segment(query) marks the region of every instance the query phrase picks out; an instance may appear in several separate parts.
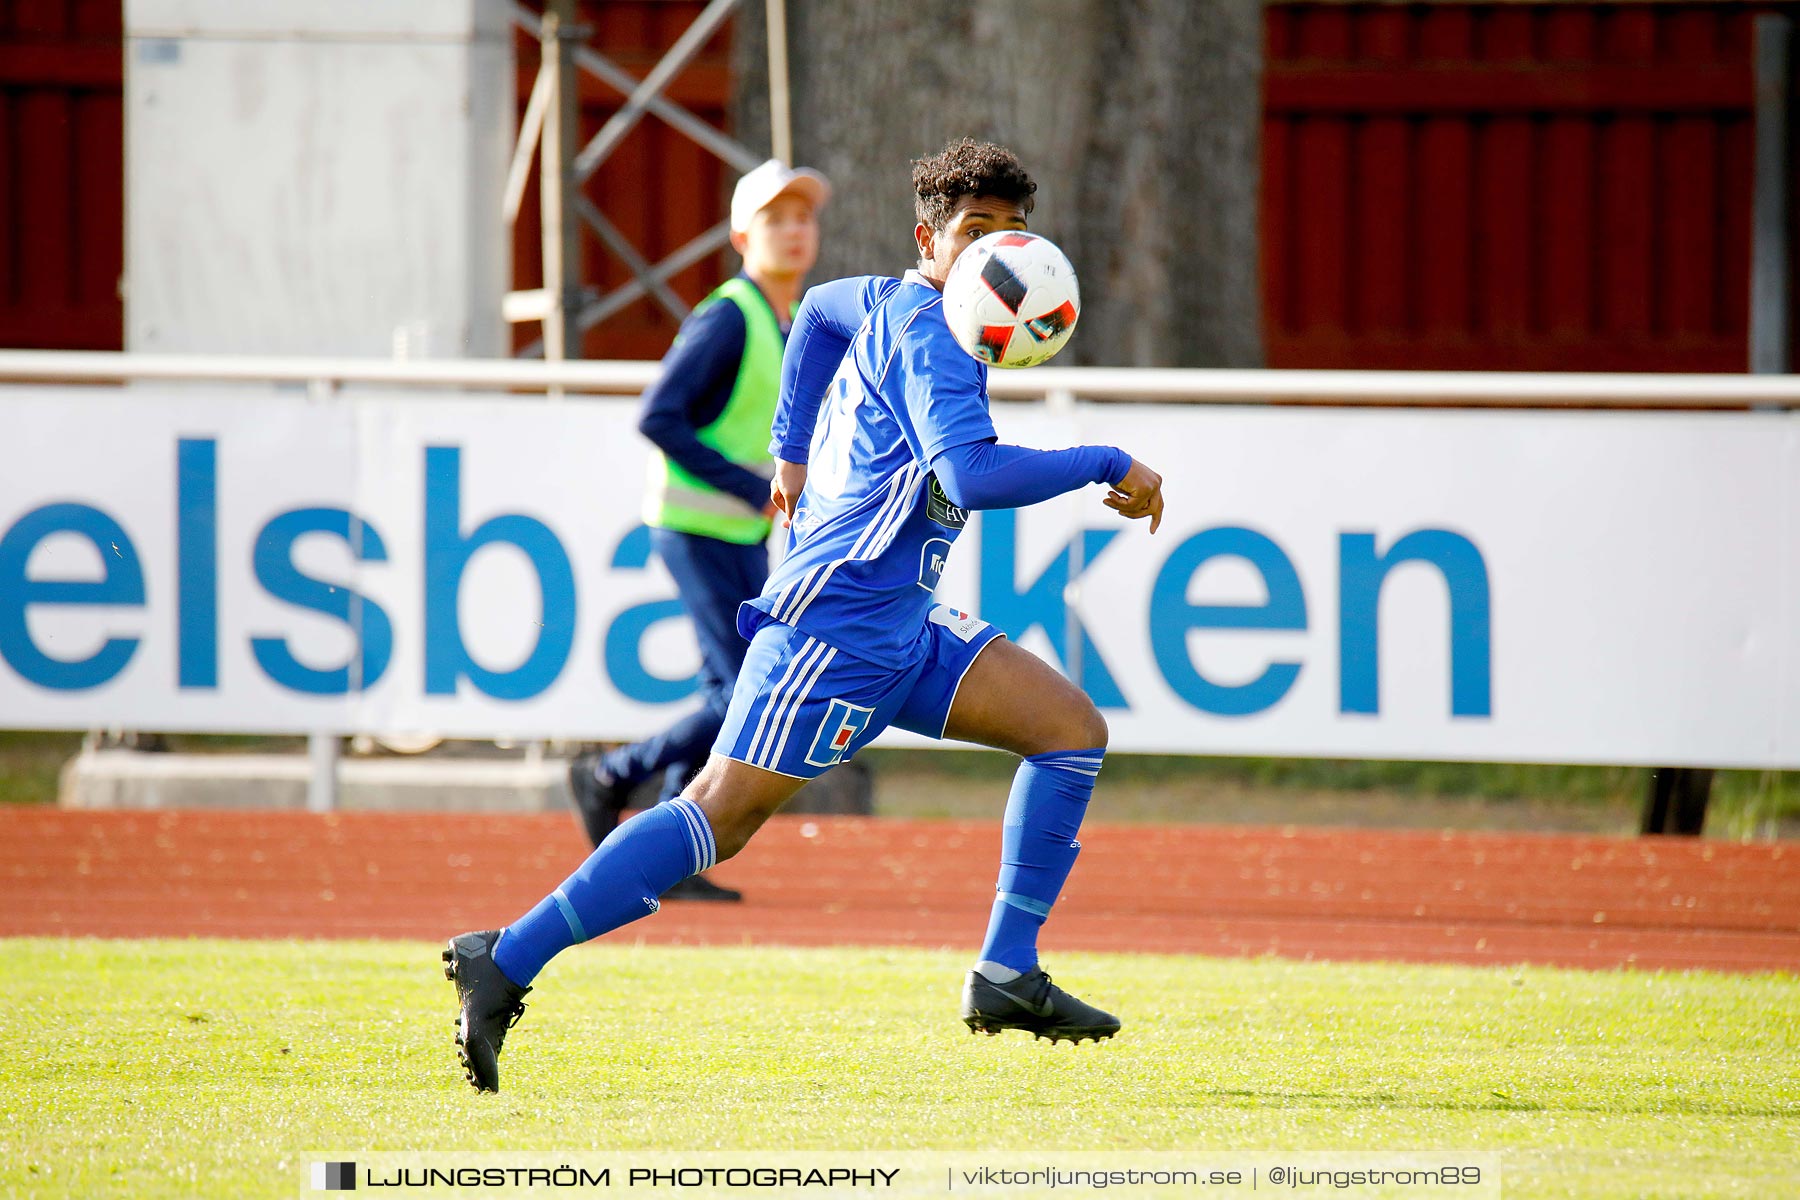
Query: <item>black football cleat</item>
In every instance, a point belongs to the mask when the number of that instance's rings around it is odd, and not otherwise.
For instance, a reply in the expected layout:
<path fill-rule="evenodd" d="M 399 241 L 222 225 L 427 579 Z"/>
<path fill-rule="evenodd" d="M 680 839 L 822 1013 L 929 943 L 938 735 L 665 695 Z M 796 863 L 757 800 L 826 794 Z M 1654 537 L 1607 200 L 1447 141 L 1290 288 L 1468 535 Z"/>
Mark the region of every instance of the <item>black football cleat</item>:
<path fill-rule="evenodd" d="M 494 930 L 464 933 L 450 940 L 442 954 L 445 976 L 455 983 L 460 1006 L 455 1043 L 467 1080 L 480 1092 L 496 1092 L 500 1089 L 497 1060 L 508 1030 L 517 1023 L 525 1008 L 520 999 L 532 989 L 516 987 L 494 963 L 491 952 L 500 932 Z"/>
<path fill-rule="evenodd" d="M 741 891 L 719 885 L 706 878 L 704 874 L 694 874 L 677 883 L 661 895 L 660 900 L 727 902 L 741 902 L 743 897 Z"/>
<path fill-rule="evenodd" d="M 568 778 L 571 795 L 584 830 L 592 845 L 597 847 L 616 826 L 633 790 L 632 786 L 616 779 L 601 768 L 601 755 L 588 753 L 576 757 L 569 763 Z"/>
<path fill-rule="evenodd" d="M 991 982 L 977 970 L 970 970 L 963 989 L 961 1016 L 972 1033 L 996 1034 L 1005 1029 L 1018 1029 L 1055 1042 L 1066 1039 L 1077 1043 L 1088 1038 L 1097 1041 L 1112 1037 L 1120 1028 L 1119 1019 L 1078 999 L 1053 984 L 1048 974 L 1038 967 L 1005 984 Z"/>

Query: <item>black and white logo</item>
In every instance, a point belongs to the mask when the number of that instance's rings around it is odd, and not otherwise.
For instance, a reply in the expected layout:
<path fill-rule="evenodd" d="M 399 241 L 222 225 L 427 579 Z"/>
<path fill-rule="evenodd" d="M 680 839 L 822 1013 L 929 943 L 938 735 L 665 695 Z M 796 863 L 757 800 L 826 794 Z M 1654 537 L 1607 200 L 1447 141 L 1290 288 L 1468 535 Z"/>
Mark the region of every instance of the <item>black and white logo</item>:
<path fill-rule="evenodd" d="M 341 1191 L 348 1190 L 356 1190 L 356 1162 L 313 1162 L 311 1166 L 311 1180 L 313 1190 Z"/>
<path fill-rule="evenodd" d="M 966 526 L 968 518 L 968 512 L 951 504 L 934 473 L 928 476 L 929 483 L 928 496 L 928 515 L 931 520 L 947 528 L 960 530 Z"/>

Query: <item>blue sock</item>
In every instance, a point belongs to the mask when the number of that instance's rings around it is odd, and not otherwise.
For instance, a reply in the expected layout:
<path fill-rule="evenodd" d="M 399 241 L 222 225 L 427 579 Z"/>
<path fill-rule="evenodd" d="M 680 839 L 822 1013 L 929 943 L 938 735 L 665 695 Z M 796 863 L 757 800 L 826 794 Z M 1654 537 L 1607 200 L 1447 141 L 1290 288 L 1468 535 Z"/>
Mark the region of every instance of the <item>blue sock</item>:
<path fill-rule="evenodd" d="M 698 805 L 683 796 L 651 809 L 619 825 L 563 884 L 518 920 L 504 929 L 493 950 L 494 963 L 517 986 L 528 986 L 552 957 L 564 950 L 659 910 L 658 897 L 676 883 L 715 864 L 716 846 L 708 820 Z"/>
<path fill-rule="evenodd" d="M 1037 966 L 1037 937 L 1081 849 L 1076 838 L 1104 756 L 1104 748 L 1046 753 L 1025 758 L 1018 768 L 1005 812 L 998 891 L 979 961 L 997 963 L 1023 973 Z"/>

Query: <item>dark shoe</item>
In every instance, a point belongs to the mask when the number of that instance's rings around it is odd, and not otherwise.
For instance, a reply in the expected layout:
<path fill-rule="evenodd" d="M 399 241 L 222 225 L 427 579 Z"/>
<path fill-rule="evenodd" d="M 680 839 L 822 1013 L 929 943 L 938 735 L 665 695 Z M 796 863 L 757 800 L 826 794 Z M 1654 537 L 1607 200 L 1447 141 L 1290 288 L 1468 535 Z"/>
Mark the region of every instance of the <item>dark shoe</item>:
<path fill-rule="evenodd" d="M 632 786 L 614 778 L 601 767 L 601 756 L 593 753 L 578 755 L 570 762 L 568 772 L 570 791 L 585 832 L 593 846 L 597 847 L 616 826 L 629 798 Z"/>
<path fill-rule="evenodd" d="M 460 1006 L 456 1047 L 468 1081 L 480 1092 L 498 1092 L 499 1078 L 497 1060 L 508 1030 L 518 1021 L 525 1007 L 520 999 L 532 989 L 516 987 L 493 962 L 491 952 L 499 931 L 468 932 L 451 939 L 442 954 L 446 977 L 455 983 Z"/>
<path fill-rule="evenodd" d="M 743 896 L 740 891 L 715 884 L 702 874 L 695 874 L 677 883 L 661 895 L 660 900 L 681 900 L 727 902 L 741 902 Z"/>
<path fill-rule="evenodd" d="M 1039 967 L 1006 984 L 994 983 L 974 969 L 969 972 L 963 993 L 961 1014 L 972 1033 L 983 1032 L 991 1036 L 1005 1029 L 1020 1029 L 1055 1042 L 1067 1038 L 1075 1042 L 1090 1038 L 1096 1041 L 1111 1037 L 1120 1029 L 1120 1020 L 1074 997 L 1052 984 L 1050 977 Z"/>

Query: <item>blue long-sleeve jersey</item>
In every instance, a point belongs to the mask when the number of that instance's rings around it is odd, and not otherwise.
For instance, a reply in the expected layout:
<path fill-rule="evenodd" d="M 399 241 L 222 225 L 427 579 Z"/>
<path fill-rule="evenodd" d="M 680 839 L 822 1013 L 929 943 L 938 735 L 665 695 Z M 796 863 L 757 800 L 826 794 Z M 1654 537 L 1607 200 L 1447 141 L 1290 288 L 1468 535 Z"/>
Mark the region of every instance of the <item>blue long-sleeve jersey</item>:
<path fill-rule="evenodd" d="M 1119 482 L 1130 470 L 1131 458 L 1118 448 L 1093 446 L 1050 452 L 998 445 L 986 394 L 987 369 L 957 346 L 943 320 L 941 294 L 914 271 L 903 280 L 860 276 L 812 289 L 800 307 L 784 358 L 782 390 L 769 450 L 784 461 L 808 464 L 807 483 L 790 524 L 787 553 L 761 595 L 740 610 L 739 629 L 749 638 L 764 621 L 775 619 L 882 666 L 903 667 L 921 640 L 933 592 L 969 509 L 1025 505 L 1095 482 Z"/>

